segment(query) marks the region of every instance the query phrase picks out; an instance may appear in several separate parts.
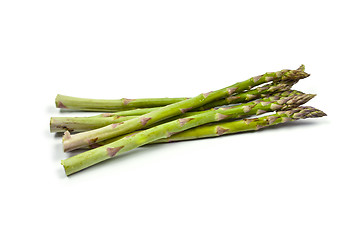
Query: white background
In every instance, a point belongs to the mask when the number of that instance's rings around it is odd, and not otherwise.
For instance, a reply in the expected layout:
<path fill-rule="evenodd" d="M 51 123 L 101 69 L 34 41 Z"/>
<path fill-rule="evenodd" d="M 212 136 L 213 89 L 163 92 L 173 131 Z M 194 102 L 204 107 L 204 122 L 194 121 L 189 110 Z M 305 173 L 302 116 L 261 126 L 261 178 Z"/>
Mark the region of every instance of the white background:
<path fill-rule="evenodd" d="M 357 1 L 147 1 L 27 1 L 5 0 L 0 2 L 1 153 L 0 239 L 278 239 L 360 239 L 360 182 L 358 104 L 360 37 Z M 311 76 L 297 84 L 294 89 L 319 95 L 308 104 L 323 110 L 329 115 L 320 119 L 306 120 L 256 132 L 203 140 L 143 147 L 115 159 L 103 163 L 69 177 L 65 176 L 60 161 L 70 155 L 62 153 L 60 137 L 49 133 L 49 117 L 55 116 L 81 115 L 62 113 L 53 106 L 56 93 L 81 97 L 99 98 L 186 97 L 221 88 L 265 72 L 297 67 L 303 63 Z"/>

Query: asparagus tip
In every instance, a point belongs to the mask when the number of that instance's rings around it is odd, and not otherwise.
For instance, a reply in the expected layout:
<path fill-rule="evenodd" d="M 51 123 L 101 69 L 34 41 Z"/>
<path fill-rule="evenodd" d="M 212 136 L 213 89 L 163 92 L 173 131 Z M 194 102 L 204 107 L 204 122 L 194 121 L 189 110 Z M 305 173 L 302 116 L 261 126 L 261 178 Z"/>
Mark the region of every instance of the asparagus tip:
<path fill-rule="evenodd" d="M 310 106 L 301 106 L 289 110 L 287 111 L 283 111 L 280 113 L 284 113 L 290 117 L 291 116 L 296 119 L 316 118 L 327 116 L 327 114 L 320 110 Z"/>
<path fill-rule="evenodd" d="M 301 64 L 299 68 L 296 70 L 303 71 L 304 73 L 305 69 L 305 65 L 303 64 Z"/>
<path fill-rule="evenodd" d="M 291 96 L 289 97 L 284 99 L 286 102 L 287 106 L 284 107 L 287 108 L 297 107 L 306 103 L 316 96 L 315 94 L 302 94 L 300 95 Z"/>
<path fill-rule="evenodd" d="M 305 94 L 304 97 L 304 102 L 302 103 L 305 103 L 309 101 L 315 97 L 317 95 L 315 94 Z"/>

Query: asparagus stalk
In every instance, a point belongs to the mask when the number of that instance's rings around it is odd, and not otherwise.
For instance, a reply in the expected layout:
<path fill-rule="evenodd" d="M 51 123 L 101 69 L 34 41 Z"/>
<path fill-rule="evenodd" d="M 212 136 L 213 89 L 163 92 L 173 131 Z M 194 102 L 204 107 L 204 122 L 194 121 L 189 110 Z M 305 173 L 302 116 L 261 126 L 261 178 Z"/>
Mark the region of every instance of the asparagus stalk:
<path fill-rule="evenodd" d="M 293 82 L 289 81 L 285 83 L 272 84 L 268 84 L 242 93 L 227 97 L 228 98 L 218 100 L 207 104 L 197 109 L 198 110 L 205 110 L 210 109 L 214 107 L 231 104 L 248 102 L 248 101 L 256 99 L 273 93 L 285 91 L 290 90 L 293 85 L 297 82 L 297 80 Z M 110 113 L 113 109 L 107 109 L 108 113 L 104 113 L 97 115 L 91 117 L 103 117 L 124 116 L 135 116 L 142 115 L 161 108 L 162 107 L 154 107 L 152 108 L 141 108 L 121 111 Z"/>
<path fill-rule="evenodd" d="M 268 84 L 264 86 L 244 92 L 222 99 L 209 103 L 195 110 L 206 110 L 211 108 L 230 104 L 243 103 L 250 101 L 255 99 L 264 97 L 270 94 L 285 91 L 292 89 L 291 88 L 297 81 L 290 81 L 286 83 Z M 142 115 L 158 109 L 161 107 L 155 107 L 153 108 L 143 108 L 131 110 L 114 112 L 115 113 L 104 113 L 92 117 L 103 117 L 126 116 L 133 116 Z"/>
<path fill-rule="evenodd" d="M 128 116 L 124 117 L 120 116 L 115 116 L 113 117 L 102 118 L 86 117 L 51 117 L 50 122 L 50 132 L 63 132 L 68 131 L 73 132 L 71 131 L 80 132 L 87 131 L 95 129 L 116 123 L 121 123 L 127 120 L 135 118 L 137 116 Z"/>
<path fill-rule="evenodd" d="M 155 110 L 156 109 L 161 108 L 159 107 L 153 108 L 144 108 L 122 111 L 111 113 L 104 113 L 88 117 L 51 117 L 50 122 L 50 132 L 63 132 L 68 131 L 73 132 L 78 132 L 87 131 L 106 126 L 113 123 L 120 123 L 130 119 L 132 119 L 136 116 L 145 114 Z"/>
<path fill-rule="evenodd" d="M 156 126 L 140 132 L 133 134 L 111 143 L 88 151 L 61 161 L 67 175 L 69 175 L 125 152 L 160 139 L 169 137 L 174 134 L 208 123 L 220 121 L 226 119 L 230 119 L 242 117 L 248 115 L 263 114 L 261 113 L 267 112 L 290 109 L 298 106 L 310 100 L 314 95 L 305 94 L 303 95 L 284 98 L 274 101 L 266 101 L 258 100 L 245 104 L 237 106 L 216 109 L 188 117 L 182 118 Z"/>
<path fill-rule="evenodd" d="M 162 108 L 160 107 L 155 107 L 151 108 L 142 108 L 130 110 L 121 111 L 113 112 L 109 113 L 111 112 L 104 113 L 97 115 L 91 117 L 105 117 L 122 116 L 138 116 L 143 115 L 150 112 Z"/>
<path fill-rule="evenodd" d="M 63 132 L 68 131 L 73 132 L 71 131 L 80 132 L 87 131 L 103 127 L 108 125 L 117 123 L 121 123 L 127 120 L 135 118 L 137 116 L 119 116 L 116 114 L 109 113 L 110 116 L 104 117 L 105 116 L 93 117 L 52 117 L 50 121 L 50 132 Z M 277 100 L 281 97 L 285 97 L 305 94 L 301 92 L 294 90 L 290 90 L 282 92 L 276 93 L 271 96 L 267 96 L 268 99 L 262 99 L 266 101 L 269 99 L 271 101 L 273 100 Z M 195 115 L 203 112 L 190 112 L 180 115 L 182 117 Z M 164 123 L 165 120 L 159 123 Z"/>
<path fill-rule="evenodd" d="M 68 151 L 80 148 L 85 146 L 90 142 L 98 142 L 141 129 L 145 128 L 146 126 L 174 116 L 182 114 L 192 109 L 195 109 L 213 101 L 250 89 L 255 86 L 272 81 L 275 83 L 279 82 L 292 81 L 310 76 L 306 73 L 298 70 L 283 70 L 276 72 L 269 72 L 259 76 L 253 77 L 245 81 L 236 83 L 228 87 L 215 91 L 201 94 L 195 97 L 165 106 L 161 108 L 151 112 L 126 121 L 121 124 L 113 124 L 97 129 L 72 135 L 66 133 L 63 138 L 63 145 L 64 151 Z"/>
<path fill-rule="evenodd" d="M 191 140 L 203 138 L 216 137 L 223 135 L 238 133 L 248 131 L 253 131 L 257 130 L 282 123 L 293 121 L 301 119 L 312 118 L 316 118 L 326 116 L 326 114 L 320 110 L 308 106 L 306 107 L 299 107 L 291 109 L 287 111 L 279 111 L 271 115 L 258 118 L 246 119 L 241 120 L 222 123 L 214 123 L 193 128 L 173 135 L 167 138 L 160 139 L 153 142 L 151 144 L 155 143 L 174 142 L 187 140 Z"/>
<path fill-rule="evenodd" d="M 267 98 L 260 99 L 261 101 L 268 102 L 279 101 L 277 100 L 284 101 L 281 99 L 287 99 L 286 97 L 296 96 L 300 96 L 306 100 L 304 101 L 308 101 L 317 95 L 313 94 L 305 94 L 299 91 L 295 90 L 288 90 L 290 91 L 285 91 L 280 93 L 274 94 L 274 95 Z M 83 148 L 85 149 L 94 148 L 108 144 L 120 139 L 130 134 L 126 134 L 97 143 L 93 143 Z M 195 112 L 195 114 L 193 112 L 189 112 L 182 115 L 180 116 L 183 117 L 189 117 L 193 115 L 210 112 L 211 110 L 207 110 L 205 111 L 199 112 Z M 258 113 L 259 113 L 263 112 L 260 109 Z M 163 139 L 158 141 L 167 141 Z M 165 123 L 165 121 L 160 123 L 161 124 Z M 254 101 L 258 103 L 259 100 Z M 174 119 L 170 119 L 172 120 L 176 120 L 175 117 Z M 187 130 L 190 131 L 192 130 Z M 129 133 L 132 134 L 134 133 Z"/>
<path fill-rule="evenodd" d="M 326 114 L 320 110 L 309 106 L 304 107 L 299 107 L 295 108 L 285 111 L 279 111 L 274 114 L 262 117 L 225 122 L 213 123 L 204 125 L 189 129 L 185 131 L 172 135 L 169 137 L 160 139 L 148 144 L 174 142 L 180 141 L 214 137 L 231 134 L 244 132 L 249 131 L 255 131 L 267 127 L 273 126 L 282 123 L 284 123 L 301 119 L 312 118 L 316 118 L 326 116 Z M 112 142 L 118 139 L 111 139 L 106 141 L 95 144 L 89 147 L 95 148 Z"/>
<path fill-rule="evenodd" d="M 183 98 L 153 98 L 133 99 L 129 99 L 125 98 L 112 100 L 106 99 L 99 99 L 81 98 L 62 95 L 58 94 L 55 100 L 55 104 L 57 108 L 62 108 L 67 109 L 89 111 L 102 111 L 111 112 L 123 110 L 133 109 L 138 110 L 135 108 L 151 108 L 164 106 L 185 100 L 190 98 L 181 97 Z M 302 65 L 296 70 L 304 72 L 306 66 Z M 214 105 L 202 109 L 209 109 L 215 106 L 219 106 L 219 103 Z M 137 115 L 141 115 L 149 112 L 144 112 L 141 114 L 135 114 Z"/>
<path fill-rule="evenodd" d="M 273 84 L 269 84 L 238 94 L 230 96 L 226 98 L 217 100 L 218 101 L 211 102 L 199 108 L 201 110 L 211 109 L 211 108 L 225 105 L 241 103 L 245 103 L 255 99 L 262 98 L 268 96 L 273 93 L 281 92 L 286 91 L 291 89 L 291 87 L 298 81 L 294 81 L 292 82 Z"/>
<path fill-rule="evenodd" d="M 188 98 L 152 98 L 134 99 L 130 99 L 124 98 L 115 100 L 101 99 L 80 98 L 76 97 L 67 96 L 58 94 L 56 97 L 55 102 L 57 108 L 71 109 L 75 110 L 92 111 L 116 111 L 132 109 L 141 108 L 150 108 L 155 107 L 164 106 L 184 100 Z"/>

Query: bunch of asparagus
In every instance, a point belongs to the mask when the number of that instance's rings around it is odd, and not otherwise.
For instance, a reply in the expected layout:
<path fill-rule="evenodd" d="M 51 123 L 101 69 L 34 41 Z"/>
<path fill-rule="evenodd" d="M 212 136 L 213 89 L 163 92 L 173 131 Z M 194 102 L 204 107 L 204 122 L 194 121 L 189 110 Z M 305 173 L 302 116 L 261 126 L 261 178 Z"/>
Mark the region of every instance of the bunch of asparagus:
<path fill-rule="evenodd" d="M 200 94 L 192 98 L 158 98 L 106 100 L 78 98 L 61 95 L 56 95 L 56 107 L 75 110 L 104 112 L 98 115 L 87 117 L 52 117 L 50 121 L 50 132 L 64 132 L 62 141 L 64 152 L 79 149 L 88 149 L 87 151 L 61 161 L 67 175 L 72 174 L 98 163 L 144 145 L 148 144 L 189 140 L 201 138 L 215 137 L 247 131 L 252 131 L 282 123 L 308 118 L 315 118 L 327 115 L 320 110 L 310 107 L 301 106 L 313 98 L 316 94 L 306 94 L 296 90 L 292 90 L 292 86 L 300 80 L 309 76 L 302 64 L 297 70 L 284 70 L 266 73 L 215 91 Z"/>

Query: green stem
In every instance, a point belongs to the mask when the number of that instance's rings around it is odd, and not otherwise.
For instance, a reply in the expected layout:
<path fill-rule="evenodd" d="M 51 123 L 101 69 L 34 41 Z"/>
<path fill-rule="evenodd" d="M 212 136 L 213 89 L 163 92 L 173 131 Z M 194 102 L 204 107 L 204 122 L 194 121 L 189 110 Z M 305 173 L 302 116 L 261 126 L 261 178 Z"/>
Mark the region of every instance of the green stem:
<path fill-rule="evenodd" d="M 274 93 L 279 92 L 290 90 L 293 85 L 296 81 L 292 82 L 273 84 L 268 84 L 264 86 L 253 89 L 250 90 L 245 92 L 230 96 L 226 98 L 211 102 L 199 108 L 201 110 L 211 109 L 212 108 L 231 104 L 244 103 L 257 99 L 262 98 Z"/>
<path fill-rule="evenodd" d="M 187 140 L 191 140 L 203 138 L 216 137 L 223 135 L 231 134 L 249 131 L 254 131 L 263 128 L 291 121 L 308 118 L 315 118 L 319 117 L 326 116 L 326 114 L 320 110 L 316 109 L 312 107 L 298 107 L 285 111 L 280 111 L 276 113 L 271 115 L 258 118 L 246 119 L 235 121 L 220 123 L 214 123 L 193 128 L 173 135 L 167 138 L 160 139 L 153 142 L 151 144 L 155 143 L 174 142 Z"/>
<path fill-rule="evenodd" d="M 74 132 L 82 132 L 91 130 L 103 127 L 108 125 L 117 123 L 121 123 L 127 120 L 135 118 L 137 116 L 120 116 L 115 113 L 107 113 L 91 117 L 52 117 L 50 121 L 50 132 L 63 132 L 67 131 Z M 294 90 L 290 90 L 282 92 L 275 93 L 271 96 L 266 99 L 261 99 L 265 101 L 269 100 L 270 101 L 277 100 L 281 97 L 285 97 L 305 94 L 301 92 Z M 189 112 L 179 116 L 189 116 L 198 114 L 203 112 Z M 164 120 L 159 122 L 164 124 Z M 156 123 L 157 126 L 160 123 Z"/>
<path fill-rule="evenodd" d="M 290 81 L 286 83 L 270 84 L 260 87 L 244 92 L 230 96 L 226 98 L 211 102 L 195 110 L 205 110 L 225 105 L 241 103 L 249 102 L 249 101 L 265 97 L 265 96 L 279 92 L 286 91 L 290 90 L 291 88 L 297 81 L 290 82 Z M 142 115 L 158 109 L 161 107 L 155 107 L 153 108 L 143 108 L 131 110 L 121 111 L 116 112 L 112 113 L 104 113 L 92 117 L 103 117 L 124 116 L 133 116 Z"/>
<path fill-rule="evenodd" d="M 138 108 L 152 108 L 164 106 L 178 102 L 188 99 L 184 97 L 180 98 L 153 98 L 133 99 L 129 99 L 125 98 L 112 100 L 106 99 L 99 99 L 81 98 L 62 95 L 58 94 L 56 97 L 55 102 L 56 107 L 66 109 L 88 111 L 113 112 L 127 110 L 136 110 L 130 115 L 141 115 L 149 112 L 146 110 L 142 112 L 141 111 L 137 112 Z M 230 103 L 239 103 L 243 102 L 240 95 L 238 98 L 235 97 L 227 99 L 224 103 L 228 104 Z M 207 106 L 203 106 L 202 110 L 213 108 L 215 106 L 225 105 L 226 104 L 214 103 Z M 289 89 L 281 89 L 277 90 L 275 85 L 265 94 L 271 93 L 275 91 L 284 91 Z M 299 71 L 304 72 L 306 66 L 302 65 L 296 70 Z M 247 94 L 255 95 L 259 93 L 257 90 L 250 92 Z M 263 88 L 257 89 L 265 93 Z M 124 112 L 122 116 L 130 116 L 125 114 L 129 114 Z M 293 79 L 295 80 L 292 85 L 296 83 L 298 79 L 297 80 Z M 283 84 L 280 80 L 280 85 Z M 265 89 L 266 92 L 266 86 Z"/>
<path fill-rule="evenodd" d="M 86 146 L 90 142 L 98 142 L 131 132 L 144 128 L 149 125 L 153 125 L 155 123 L 184 113 L 192 109 L 195 109 L 213 101 L 250 89 L 255 86 L 272 81 L 276 82 L 292 81 L 310 76 L 306 73 L 298 70 L 282 70 L 277 72 L 269 72 L 259 76 L 251 78 L 245 81 L 236 83 L 228 87 L 215 91 L 201 94 L 195 97 L 165 106 L 161 108 L 151 112 L 126 121 L 121 124 L 114 124 L 97 129 L 72 135 L 66 133 L 63 138 L 63 145 L 64 151 L 69 151 Z"/>
<path fill-rule="evenodd" d="M 88 99 L 76 98 L 81 100 L 86 108 L 84 107 L 77 109 L 73 107 L 67 109 L 79 110 L 96 111 L 101 111 L 112 112 L 114 113 L 106 113 L 97 115 L 92 117 L 106 117 L 115 115 L 120 116 L 131 116 L 142 115 L 158 109 L 161 107 L 150 107 L 146 105 L 141 105 L 140 100 L 136 102 L 139 103 L 138 108 L 134 109 L 120 111 L 114 112 L 122 107 L 121 105 L 116 105 L 118 101 L 123 101 L 121 100 L 104 100 Z M 231 104 L 248 102 L 248 101 L 256 99 L 272 93 L 289 90 L 296 81 L 293 83 L 290 82 L 288 83 L 270 84 L 238 94 L 222 99 L 209 103 L 199 108 L 199 110 L 205 110 L 210 109 L 214 107 Z M 72 99 L 75 97 L 69 97 L 61 95 L 57 95 L 56 101 L 58 106 L 61 99 L 62 100 L 61 105 L 64 100 L 63 99 Z M 70 106 L 75 105 L 79 105 L 80 100 L 76 101 L 73 100 L 65 101 Z M 179 102 L 188 98 L 172 98 L 167 102 Z M 101 102 L 113 102 L 114 107 L 109 105 Z M 152 98 L 153 103 L 155 100 L 160 101 L 162 100 L 158 98 Z"/>
<path fill-rule="evenodd" d="M 299 91 L 295 90 L 288 90 L 290 91 L 286 91 L 279 93 L 277 93 L 271 96 L 257 100 L 253 101 L 256 102 L 260 101 L 267 102 L 279 101 L 282 102 L 285 98 L 285 101 L 288 97 L 297 96 L 301 96 L 301 98 L 305 99 L 302 103 L 306 101 L 308 101 L 312 98 L 316 96 L 315 94 L 305 94 Z M 120 136 L 103 141 L 101 142 L 93 143 L 83 148 L 86 149 L 93 148 L 105 145 L 111 143 L 124 137 L 130 134 L 126 134 Z M 190 117 L 190 116 L 202 113 L 207 113 L 213 110 L 204 110 L 206 111 L 196 112 L 189 112 L 182 115 L 180 116 L 183 117 Z M 162 122 L 156 125 L 162 124 L 167 122 L 166 121 Z M 176 117 L 173 118 L 169 121 L 176 120 Z M 261 113 L 261 110 L 258 112 Z M 153 126 L 148 126 L 151 127 Z M 134 133 L 129 133 L 132 134 Z"/>
<path fill-rule="evenodd" d="M 130 110 L 120 111 L 109 113 L 111 112 L 105 113 L 104 113 L 97 115 L 91 117 L 105 117 L 122 116 L 138 116 L 143 115 L 150 112 L 162 108 L 160 107 L 156 107 L 152 108 L 142 108 Z"/>
<path fill-rule="evenodd" d="M 137 116 L 116 117 L 116 116 L 111 118 L 109 117 L 105 118 L 83 117 L 51 117 L 50 122 L 50 132 L 63 132 L 67 131 L 74 132 L 72 131 L 79 132 L 87 131 L 99 128 L 112 124 L 117 123 L 121 123 L 127 120 L 135 118 Z"/>
<path fill-rule="evenodd" d="M 202 125 L 227 119 L 232 119 L 250 115 L 260 114 L 267 112 L 290 109 L 298 106 L 306 102 L 314 96 L 305 94 L 304 95 L 282 98 L 276 101 L 271 102 L 267 102 L 259 100 L 242 105 L 224 108 L 215 109 L 199 114 L 188 117 L 182 118 L 156 126 L 140 132 L 128 136 L 106 145 L 74 156 L 62 161 L 66 174 L 69 175 L 108 159 L 138 147 L 160 139 L 169 137 L 174 134 Z M 96 140 L 86 143 L 90 145 L 96 143 Z"/>
<path fill-rule="evenodd" d="M 56 97 L 55 102 L 57 108 L 62 108 L 67 109 L 89 111 L 116 111 L 132 109 L 141 108 L 149 108 L 169 105 L 186 99 L 188 98 L 153 98 L 133 99 L 129 99 L 125 98 L 113 100 L 103 99 L 99 99 L 81 98 L 62 95 L 58 94 Z"/>

